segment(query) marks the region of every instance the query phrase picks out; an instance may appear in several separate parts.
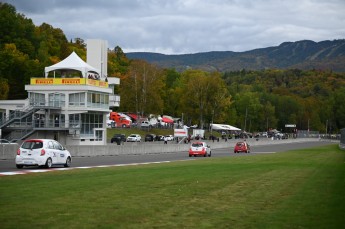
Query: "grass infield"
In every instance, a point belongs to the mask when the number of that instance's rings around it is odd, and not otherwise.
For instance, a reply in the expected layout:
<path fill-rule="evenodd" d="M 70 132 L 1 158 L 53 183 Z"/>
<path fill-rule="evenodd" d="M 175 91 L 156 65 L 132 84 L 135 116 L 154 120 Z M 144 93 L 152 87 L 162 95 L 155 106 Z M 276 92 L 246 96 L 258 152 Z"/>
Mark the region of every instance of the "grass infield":
<path fill-rule="evenodd" d="M 322 147 L 272 154 L 217 158 L 207 158 L 199 160 L 135 166 L 85 169 L 0 177 L 0 224 L 2 229 L 9 228 L 237 228 L 314 228 L 344 228 L 345 222 L 345 152 L 338 149 L 336 144 Z"/>

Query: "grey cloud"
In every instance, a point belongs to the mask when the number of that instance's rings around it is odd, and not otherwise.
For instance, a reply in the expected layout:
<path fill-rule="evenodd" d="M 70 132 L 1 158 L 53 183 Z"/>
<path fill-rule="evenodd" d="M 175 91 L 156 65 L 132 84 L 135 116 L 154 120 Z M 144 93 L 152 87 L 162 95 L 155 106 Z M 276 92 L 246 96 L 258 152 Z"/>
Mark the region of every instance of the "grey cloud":
<path fill-rule="evenodd" d="M 107 0 L 73 0 L 5 0 L 16 7 L 17 11 L 24 14 L 38 25 L 45 22 L 57 28 L 61 28 L 69 39 L 78 37 L 83 39 L 96 38 L 108 40 L 110 48 L 118 45 L 126 51 L 149 51 L 167 53 L 190 53 L 210 51 L 244 51 L 256 48 L 278 45 L 283 42 L 307 39 L 318 41 L 344 38 L 345 32 L 345 0 L 331 0 L 327 1 L 317 0 L 184 0 L 117 0 L 113 1 Z"/>

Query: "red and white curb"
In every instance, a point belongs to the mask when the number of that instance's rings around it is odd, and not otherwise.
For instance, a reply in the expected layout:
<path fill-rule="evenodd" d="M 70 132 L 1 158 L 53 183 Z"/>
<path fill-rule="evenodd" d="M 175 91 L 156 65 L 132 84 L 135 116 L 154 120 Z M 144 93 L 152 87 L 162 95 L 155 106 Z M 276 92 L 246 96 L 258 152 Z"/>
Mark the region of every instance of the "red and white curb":
<path fill-rule="evenodd" d="M 157 162 L 149 162 L 139 163 L 119 164 L 109 165 L 89 166 L 78 167 L 60 168 L 40 169 L 24 170 L 8 172 L 2 172 L 1 171 L 0 176 L 7 176 L 20 175 L 38 173 L 42 173 L 54 171 L 60 171 L 77 169 L 81 169 L 100 168 L 114 167 L 131 166 L 141 165 L 156 164 L 165 163 L 169 163 L 172 161 L 161 161 Z"/>

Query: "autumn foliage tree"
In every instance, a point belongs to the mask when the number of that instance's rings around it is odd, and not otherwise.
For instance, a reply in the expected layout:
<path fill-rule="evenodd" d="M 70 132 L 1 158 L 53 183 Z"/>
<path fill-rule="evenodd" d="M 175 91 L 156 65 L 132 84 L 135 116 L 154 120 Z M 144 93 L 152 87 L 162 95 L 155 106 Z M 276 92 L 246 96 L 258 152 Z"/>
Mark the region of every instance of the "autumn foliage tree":
<path fill-rule="evenodd" d="M 163 104 L 164 106 L 163 97 L 164 83 L 165 77 L 162 70 L 153 65 L 141 60 L 132 61 L 129 69 L 129 73 L 122 77 L 121 78 L 120 97 L 121 95 L 121 107 L 122 111 L 129 111 L 138 113 L 142 116 L 153 113 L 154 114 L 161 114 L 163 110 Z"/>
<path fill-rule="evenodd" d="M 227 110 L 231 104 L 231 97 L 228 92 L 226 86 L 219 73 L 210 73 L 199 70 L 187 70 L 181 74 L 181 77 L 177 83 L 178 85 L 176 88 L 177 98 L 179 98 L 179 109 L 184 115 L 187 124 L 198 124 L 201 128 L 214 121 L 222 121 L 225 119 Z"/>

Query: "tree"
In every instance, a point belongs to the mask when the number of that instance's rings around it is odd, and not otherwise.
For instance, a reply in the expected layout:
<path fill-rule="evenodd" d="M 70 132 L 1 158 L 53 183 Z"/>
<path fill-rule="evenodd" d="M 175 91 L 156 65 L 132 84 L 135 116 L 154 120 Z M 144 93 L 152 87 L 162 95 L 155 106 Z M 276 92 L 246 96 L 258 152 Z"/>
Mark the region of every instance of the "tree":
<path fill-rule="evenodd" d="M 0 77 L 4 78 L 8 80 L 9 90 L 17 93 L 9 93 L 8 99 L 22 99 L 26 98 L 27 94 L 24 88 L 25 83 L 29 83 L 27 78 L 27 71 L 26 67 L 29 61 L 28 55 L 24 54 L 17 49 L 15 44 L 5 44 L 5 46 L 0 52 Z"/>
<path fill-rule="evenodd" d="M 182 112 L 180 104 L 180 100 L 185 98 L 180 98 L 181 92 L 180 92 L 182 85 L 180 85 L 180 73 L 173 69 L 164 69 L 164 74 L 166 78 L 165 82 L 164 95 L 163 94 L 164 103 L 163 114 L 167 114 L 171 115 L 175 117 L 182 117 Z"/>
<path fill-rule="evenodd" d="M 261 114 L 260 117 L 261 121 L 257 130 L 263 131 L 267 131 L 272 128 L 276 128 L 277 126 L 277 120 L 275 116 L 275 108 L 271 103 L 270 101 L 264 101 L 263 106 L 262 104 L 262 109 L 260 113 Z M 296 122 L 291 122 L 294 123 Z"/>
<path fill-rule="evenodd" d="M 120 77 L 121 75 L 123 76 L 127 74 L 129 70 L 129 68 L 131 61 L 127 58 L 125 54 L 119 46 L 116 46 L 114 50 L 109 52 L 108 53 L 108 76 L 113 77 Z"/>
<path fill-rule="evenodd" d="M 8 97 L 9 89 L 8 80 L 0 77 L 0 100 L 6 100 Z"/>
<path fill-rule="evenodd" d="M 67 39 L 62 30 L 58 28 L 53 28 L 51 25 L 44 23 L 38 27 L 37 30 L 37 35 L 39 38 L 38 59 L 43 63 L 47 65 L 52 63 L 48 60 L 52 59 L 59 58 L 60 60 L 66 58 L 71 52 L 68 48 L 68 43 Z"/>
<path fill-rule="evenodd" d="M 144 61 L 136 60 L 131 63 L 129 74 L 121 78 L 121 86 L 120 90 L 121 100 L 121 109 L 124 111 L 128 111 L 135 112 L 141 115 L 144 115 L 152 113 L 155 114 L 161 114 L 163 110 L 163 100 L 162 98 L 164 86 L 164 82 L 165 78 L 163 72 L 159 68 Z"/>
<path fill-rule="evenodd" d="M 244 93 L 239 94 L 241 93 L 236 94 L 234 100 L 234 104 L 240 117 L 237 123 L 238 126 L 241 126 L 241 129 L 248 131 L 258 130 L 260 125 L 261 122 L 262 124 L 262 120 L 260 120 L 260 115 L 258 115 L 262 109 L 262 105 L 261 105 L 259 97 L 257 93 L 250 92 L 246 92 Z"/>
<path fill-rule="evenodd" d="M 15 7 L 9 4 L 5 3 L 0 3 L 0 46 L 2 49 L 4 45 L 11 43 L 15 44 L 18 50 L 23 53 L 29 55 L 30 59 L 35 57 L 36 46 L 35 27 L 31 19 L 24 18 L 24 15 L 17 13 Z"/>
<path fill-rule="evenodd" d="M 334 93 L 333 99 L 334 97 L 334 109 L 333 107 L 334 114 L 334 118 L 337 129 L 345 128 L 345 89 L 343 88 L 338 90 Z"/>
<path fill-rule="evenodd" d="M 181 98 L 180 102 L 182 106 L 182 108 L 186 114 L 190 124 L 194 123 L 198 123 L 201 128 L 204 126 L 204 116 L 206 112 L 207 98 L 208 92 L 210 85 L 209 75 L 205 72 L 198 70 L 188 70 L 183 72 L 181 76 L 182 88 L 180 98 Z"/>
<path fill-rule="evenodd" d="M 183 113 L 188 125 L 199 123 L 200 128 L 205 127 L 205 123 L 210 123 L 213 121 L 225 121 L 227 117 L 227 112 L 231 103 L 231 97 L 228 92 L 227 88 L 219 73 L 210 73 L 199 70 L 187 70 L 181 74 L 181 77 L 177 80 L 176 84 L 179 85 L 176 89 L 180 103 L 180 112 Z"/>
<path fill-rule="evenodd" d="M 209 114 L 208 120 L 206 120 L 210 123 L 223 123 L 226 121 L 227 117 L 229 114 L 227 113 L 229 109 L 231 104 L 232 104 L 231 97 L 224 81 L 221 77 L 220 73 L 216 72 L 212 73 L 211 73 L 210 77 L 209 88 L 207 97 L 208 107 L 207 114 Z"/>

